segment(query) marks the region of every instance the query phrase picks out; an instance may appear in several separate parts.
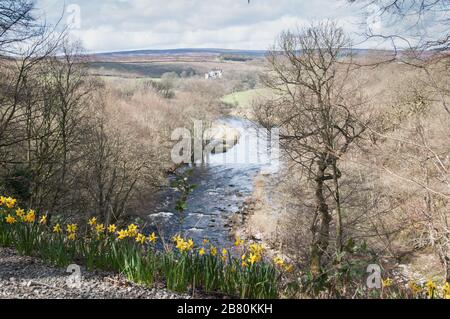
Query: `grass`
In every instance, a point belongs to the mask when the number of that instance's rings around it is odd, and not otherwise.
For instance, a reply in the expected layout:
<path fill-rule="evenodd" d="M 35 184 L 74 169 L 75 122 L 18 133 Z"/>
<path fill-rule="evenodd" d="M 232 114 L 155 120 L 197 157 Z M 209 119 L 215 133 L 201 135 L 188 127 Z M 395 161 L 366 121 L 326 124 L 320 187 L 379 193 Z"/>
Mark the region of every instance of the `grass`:
<path fill-rule="evenodd" d="M 270 89 L 264 88 L 255 89 L 237 92 L 222 97 L 221 101 L 225 103 L 233 105 L 244 108 L 250 107 L 253 100 L 262 97 L 266 97 L 271 95 Z"/>

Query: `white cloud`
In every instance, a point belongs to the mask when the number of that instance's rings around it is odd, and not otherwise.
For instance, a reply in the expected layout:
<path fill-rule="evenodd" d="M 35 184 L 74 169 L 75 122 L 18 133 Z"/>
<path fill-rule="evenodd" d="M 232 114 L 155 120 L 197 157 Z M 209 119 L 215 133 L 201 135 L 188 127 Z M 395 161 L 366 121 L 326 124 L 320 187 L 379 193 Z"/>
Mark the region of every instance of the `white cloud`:
<path fill-rule="evenodd" d="M 198 47 L 232 48 L 237 49 L 266 49 L 273 44 L 275 37 L 283 30 L 290 29 L 324 19 L 338 20 L 341 25 L 358 40 L 358 33 L 364 33 L 359 23 L 365 19 L 358 7 L 348 5 L 347 0 L 317 0 L 311 1 L 289 0 L 251 0 L 250 4 L 245 0 L 107 0 L 100 1 L 84 0 L 68 0 L 65 4 L 78 4 L 81 10 L 81 29 L 73 31 L 73 35 L 79 38 L 88 51 L 106 51 L 136 49 L 150 49 Z M 50 21 L 56 21 L 63 10 L 62 1 L 51 0 L 38 0 L 38 5 Z"/>

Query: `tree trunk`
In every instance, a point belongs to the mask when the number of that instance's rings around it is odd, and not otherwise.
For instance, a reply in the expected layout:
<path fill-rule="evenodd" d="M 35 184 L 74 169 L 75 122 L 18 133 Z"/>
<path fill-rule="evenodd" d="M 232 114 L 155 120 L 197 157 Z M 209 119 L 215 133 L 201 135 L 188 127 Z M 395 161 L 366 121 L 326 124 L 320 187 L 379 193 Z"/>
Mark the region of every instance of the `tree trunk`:
<path fill-rule="evenodd" d="M 311 246 L 311 259 L 310 268 L 311 272 L 314 276 L 319 274 L 322 264 L 322 258 L 324 253 L 327 249 L 329 244 L 329 233 L 331 218 L 324 194 L 325 171 L 326 167 L 325 160 L 322 159 L 318 161 L 317 174 L 315 180 L 316 183 L 315 188 L 315 196 L 320 224 L 318 232 L 314 236 Z"/>
<path fill-rule="evenodd" d="M 335 158 L 332 165 L 333 171 L 333 178 L 335 194 L 336 210 L 337 215 L 336 226 L 336 248 L 338 252 L 342 252 L 343 242 L 343 237 L 342 216 L 342 212 L 340 199 L 339 178 L 341 177 L 341 173 L 337 167 L 336 160 Z"/>

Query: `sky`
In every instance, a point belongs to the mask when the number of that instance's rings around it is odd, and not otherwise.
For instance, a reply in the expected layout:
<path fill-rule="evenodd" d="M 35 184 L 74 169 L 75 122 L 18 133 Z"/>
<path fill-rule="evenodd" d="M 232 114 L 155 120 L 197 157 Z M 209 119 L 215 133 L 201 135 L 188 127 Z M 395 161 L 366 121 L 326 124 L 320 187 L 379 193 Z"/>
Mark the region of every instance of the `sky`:
<path fill-rule="evenodd" d="M 55 0 L 36 0 L 37 11 L 40 17 L 51 23 L 61 20 L 61 24 L 68 24 L 73 38 L 80 40 L 87 52 L 103 52 L 145 49 L 210 48 L 266 50 L 273 44 L 277 35 L 284 30 L 310 25 L 311 23 L 329 19 L 337 21 L 351 37 L 359 47 L 370 47 L 376 44 L 367 42 L 361 44 L 362 35 L 368 27 L 376 29 L 381 27 L 380 22 L 372 15 L 373 8 L 364 8 L 349 4 L 346 0 L 249 0 L 210 0 Z"/>

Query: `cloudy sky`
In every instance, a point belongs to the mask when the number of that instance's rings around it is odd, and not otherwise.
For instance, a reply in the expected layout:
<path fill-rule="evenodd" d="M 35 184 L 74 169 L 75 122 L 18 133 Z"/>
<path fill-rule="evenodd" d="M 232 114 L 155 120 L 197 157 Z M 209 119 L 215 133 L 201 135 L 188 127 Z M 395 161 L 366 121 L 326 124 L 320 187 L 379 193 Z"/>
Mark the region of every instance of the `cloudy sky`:
<path fill-rule="evenodd" d="M 364 23 L 368 21 L 373 28 L 379 27 L 377 21 L 370 17 L 370 8 L 361 9 L 356 6 L 351 6 L 344 0 L 251 0 L 249 5 L 247 0 L 64 0 L 37 0 L 38 11 L 49 22 L 57 21 L 63 14 L 62 22 L 71 24 L 72 35 L 81 40 L 86 50 L 91 52 L 142 49 L 200 48 L 257 49 L 266 49 L 273 44 L 275 37 L 283 30 L 304 26 L 314 21 L 329 19 L 337 20 L 353 38 L 358 43 L 361 39 L 360 35 L 366 31 Z M 365 43 L 363 47 L 371 44 Z"/>

